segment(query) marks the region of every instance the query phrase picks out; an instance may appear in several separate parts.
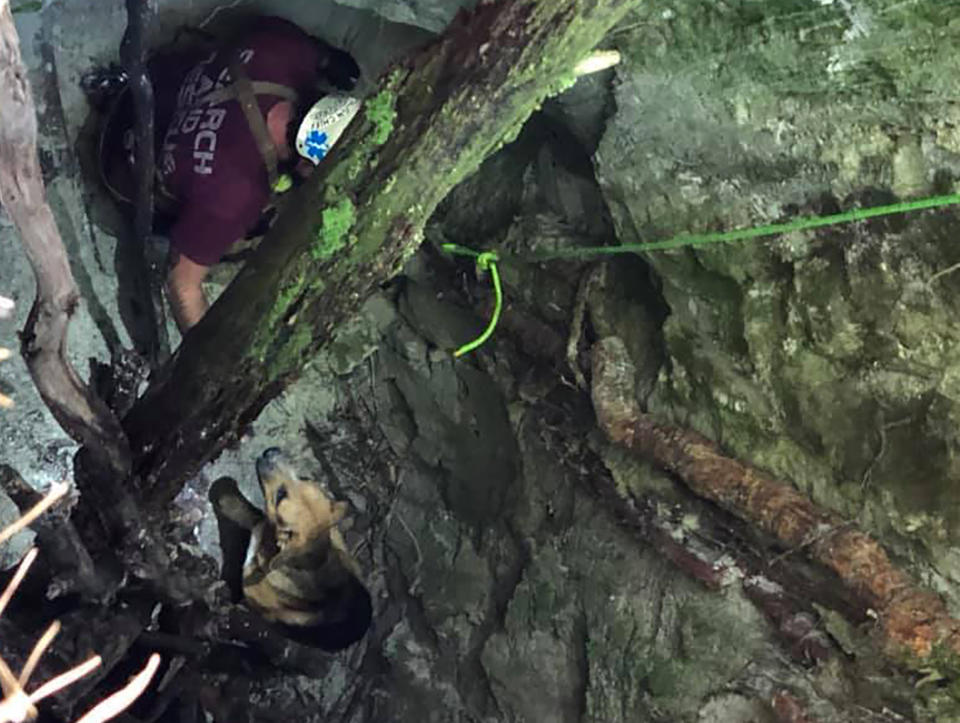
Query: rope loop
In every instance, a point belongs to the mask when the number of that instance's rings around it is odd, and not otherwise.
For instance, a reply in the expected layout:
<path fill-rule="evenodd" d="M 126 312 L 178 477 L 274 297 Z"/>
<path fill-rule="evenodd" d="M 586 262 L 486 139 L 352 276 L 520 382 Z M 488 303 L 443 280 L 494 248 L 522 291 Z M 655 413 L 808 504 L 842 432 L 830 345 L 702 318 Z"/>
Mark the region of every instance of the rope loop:
<path fill-rule="evenodd" d="M 609 255 L 630 254 L 744 240 L 796 231 L 865 220 L 871 218 L 960 204 L 960 194 L 951 194 L 874 207 L 852 209 L 846 212 L 825 216 L 802 217 L 787 222 L 698 235 L 684 234 L 662 241 L 604 246 L 568 248 L 519 256 L 500 255 L 493 251 L 480 252 L 454 243 L 445 243 L 441 245 L 442 250 L 453 255 L 462 255 L 474 258 L 478 271 L 490 271 L 495 293 L 495 306 L 493 315 L 486 329 L 477 339 L 461 347 L 454 352 L 454 357 L 459 357 L 479 347 L 491 336 L 499 319 L 502 307 L 502 292 L 497 265 L 500 261 L 531 262 L 564 259 L 578 259 Z"/>

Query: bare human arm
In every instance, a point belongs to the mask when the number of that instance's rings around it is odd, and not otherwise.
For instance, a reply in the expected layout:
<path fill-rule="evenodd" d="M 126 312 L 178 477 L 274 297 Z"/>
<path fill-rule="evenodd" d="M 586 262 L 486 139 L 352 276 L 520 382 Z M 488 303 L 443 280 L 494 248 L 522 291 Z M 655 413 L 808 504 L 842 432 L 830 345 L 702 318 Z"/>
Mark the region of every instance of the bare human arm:
<path fill-rule="evenodd" d="M 171 253 L 166 287 L 174 318 L 182 335 L 201 319 L 209 306 L 201 285 L 208 272 L 210 267 L 199 264 L 171 248 Z"/>

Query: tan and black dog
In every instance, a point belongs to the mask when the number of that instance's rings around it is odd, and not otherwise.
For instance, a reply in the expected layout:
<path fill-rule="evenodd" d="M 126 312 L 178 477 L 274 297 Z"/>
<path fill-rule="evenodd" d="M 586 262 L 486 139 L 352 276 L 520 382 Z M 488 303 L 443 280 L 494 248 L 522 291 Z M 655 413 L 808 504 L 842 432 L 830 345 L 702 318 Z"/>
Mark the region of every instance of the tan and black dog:
<path fill-rule="evenodd" d="M 225 519 L 250 534 L 242 571 L 242 594 L 247 603 L 288 637 L 301 643 L 329 650 L 342 649 L 361 639 L 371 624 L 372 608 L 370 595 L 361 581 L 359 567 L 347 550 L 337 526 L 347 511 L 346 503 L 333 501 L 318 483 L 300 478 L 280 449 L 274 447 L 266 450 L 256 461 L 256 470 L 265 501 L 265 513 L 249 502 L 240 492 L 235 481 L 227 477 L 218 479 L 210 488 L 210 498 L 219 519 L 223 542 Z M 225 575 L 227 551 L 225 547 Z"/>

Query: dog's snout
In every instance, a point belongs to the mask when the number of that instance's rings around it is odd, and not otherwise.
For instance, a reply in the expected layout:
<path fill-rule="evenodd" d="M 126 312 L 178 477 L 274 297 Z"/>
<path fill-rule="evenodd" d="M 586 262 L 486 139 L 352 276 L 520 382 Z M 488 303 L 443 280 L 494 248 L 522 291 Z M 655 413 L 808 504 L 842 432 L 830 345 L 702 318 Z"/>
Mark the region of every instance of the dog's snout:
<path fill-rule="evenodd" d="M 256 461 L 256 467 L 258 475 L 262 478 L 262 476 L 275 474 L 278 469 L 283 463 L 283 454 L 281 449 L 277 447 L 270 447 L 264 451 Z"/>
<path fill-rule="evenodd" d="M 270 462 L 274 461 L 278 458 L 282 456 L 282 450 L 277 447 L 271 447 L 262 452 L 262 457 L 265 461 Z"/>

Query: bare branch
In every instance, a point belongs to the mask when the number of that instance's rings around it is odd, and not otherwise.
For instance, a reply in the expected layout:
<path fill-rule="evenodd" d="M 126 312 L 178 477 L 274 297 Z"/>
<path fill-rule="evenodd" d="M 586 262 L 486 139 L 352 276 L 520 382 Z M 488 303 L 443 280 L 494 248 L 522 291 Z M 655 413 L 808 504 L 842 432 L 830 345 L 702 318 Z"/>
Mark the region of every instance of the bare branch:
<path fill-rule="evenodd" d="M 64 496 L 69 489 L 69 484 L 65 482 L 59 482 L 51 485 L 50 489 L 46 495 L 38 501 L 14 523 L 0 531 L 0 545 L 18 532 L 28 526 L 61 498 Z"/>
<path fill-rule="evenodd" d="M 83 663 L 52 679 L 28 696 L 24 690 L 44 653 L 48 649 L 62 627 L 60 621 L 54 621 L 34 645 L 24 664 L 19 677 L 15 676 L 6 661 L 0 658 L 0 686 L 3 690 L 4 698 L 0 703 L 0 721 L 22 721 L 33 720 L 37 717 L 36 703 L 85 677 L 102 663 L 100 656 L 94 656 Z M 153 653 L 144 670 L 126 686 L 98 704 L 81 719 L 83 723 L 100 723 L 115 717 L 132 703 L 143 692 L 159 666 L 160 657 Z M 35 547 L 23 559 L 17 571 L 0 597 L 0 615 L 5 609 L 36 557 L 37 551 Z M 63 496 L 62 490 L 54 489 L 34 506 L 27 515 L 0 531 L 0 536 L 11 536 L 14 530 L 22 529 L 31 512 L 35 518 Z"/>
<path fill-rule="evenodd" d="M 35 703 L 68 687 L 89 674 L 103 663 L 100 656 L 96 655 L 91 657 L 83 663 L 57 676 L 41 686 L 29 696 L 30 702 Z"/>
<path fill-rule="evenodd" d="M 18 679 L 18 684 L 22 687 L 26 686 L 40 659 L 60 630 L 61 626 L 60 622 L 55 620 L 48 628 L 35 645 L 31 651 Z"/>
<path fill-rule="evenodd" d="M 21 337 L 21 350 L 40 395 L 64 430 L 77 441 L 93 448 L 108 458 L 112 467 L 125 473 L 130 467 L 129 447 L 117 419 L 101 400 L 85 385 L 67 360 L 66 351 L 68 325 L 79 301 L 79 295 L 61 238 L 46 198 L 36 150 L 37 124 L 34 103 L 19 49 L 19 41 L 8 2 L 0 5 L 0 201 L 18 229 L 23 246 L 36 278 L 37 295 Z"/>
<path fill-rule="evenodd" d="M 110 590 L 112 581 L 98 575 L 89 551 L 69 518 L 69 505 L 64 505 L 59 510 L 37 517 L 31 526 L 37 536 L 37 545 L 43 549 L 44 555 L 54 574 L 60 578 L 57 582 L 61 587 L 61 591 L 75 589 L 82 594 L 92 597 L 100 597 Z M 34 488 L 25 482 L 13 468 L 0 464 L 0 486 L 14 502 L 21 514 L 25 516 L 45 500 Z"/>
<path fill-rule="evenodd" d="M 128 75 L 128 86 L 133 101 L 134 113 L 136 187 L 133 241 L 135 267 L 132 271 L 140 279 L 135 288 L 142 296 L 149 326 L 148 354 L 154 366 L 169 356 L 169 345 L 164 318 L 162 290 L 158 279 L 149 271 L 145 256 L 145 247 L 152 232 L 154 173 L 155 168 L 154 149 L 154 96 L 152 84 L 147 71 L 146 37 L 150 19 L 154 11 L 155 0 L 126 0 L 127 26 L 120 48 L 120 56 Z"/>

